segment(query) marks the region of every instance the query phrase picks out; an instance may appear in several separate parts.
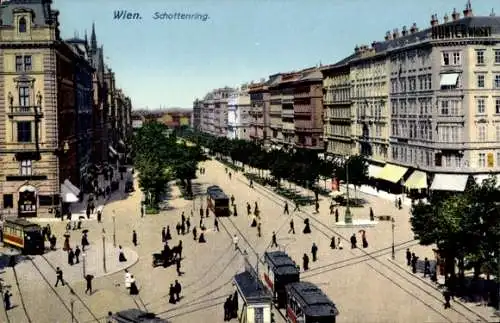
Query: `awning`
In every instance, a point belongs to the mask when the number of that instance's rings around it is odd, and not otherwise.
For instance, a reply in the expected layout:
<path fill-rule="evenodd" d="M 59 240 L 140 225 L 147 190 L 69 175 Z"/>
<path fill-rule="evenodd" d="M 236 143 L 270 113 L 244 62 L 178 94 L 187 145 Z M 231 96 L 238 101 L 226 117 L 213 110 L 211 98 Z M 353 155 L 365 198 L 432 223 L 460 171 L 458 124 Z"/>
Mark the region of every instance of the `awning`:
<path fill-rule="evenodd" d="M 449 191 L 455 191 L 460 192 L 464 191 L 467 183 L 468 175 L 448 174 L 436 174 L 433 181 L 430 190 Z"/>
<path fill-rule="evenodd" d="M 445 74 L 441 74 L 440 86 L 456 86 L 458 81 L 459 73 L 449 73 Z"/>
<path fill-rule="evenodd" d="M 377 174 L 376 178 L 388 181 L 394 183 L 398 183 L 404 175 L 408 169 L 404 167 L 391 164 L 386 164 L 382 170 Z"/>
<path fill-rule="evenodd" d="M 479 174 L 474 176 L 475 181 L 478 185 L 482 185 L 483 181 L 487 179 L 491 176 L 493 175 L 497 180 L 497 184 L 500 184 L 500 174 Z"/>
<path fill-rule="evenodd" d="M 61 183 L 61 195 L 60 193 L 63 202 L 68 203 L 74 203 L 79 202 L 79 200 L 77 196 L 72 192 L 72 190 L 63 183 L 62 185 Z"/>
<path fill-rule="evenodd" d="M 68 187 L 71 191 L 71 192 L 77 196 L 81 195 L 80 194 L 80 189 L 78 188 L 74 185 L 67 179 L 66 179 L 63 184 Z"/>
<path fill-rule="evenodd" d="M 118 155 L 117 151 L 110 145 L 109 147 L 108 147 L 110 152 L 115 155 Z"/>
<path fill-rule="evenodd" d="M 404 185 L 406 188 L 411 189 L 425 189 L 428 187 L 427 178 L 427 174 L 424 172 L 416 170 L 410 176 L 406 181 Z"/>
<path fill-rule="evenodd" d="M 371 178 L 375 177 L 382 171 L 383 167 L 378 166 L 374 165 L 368 165 L 368 177 L 372 177 Z"/>

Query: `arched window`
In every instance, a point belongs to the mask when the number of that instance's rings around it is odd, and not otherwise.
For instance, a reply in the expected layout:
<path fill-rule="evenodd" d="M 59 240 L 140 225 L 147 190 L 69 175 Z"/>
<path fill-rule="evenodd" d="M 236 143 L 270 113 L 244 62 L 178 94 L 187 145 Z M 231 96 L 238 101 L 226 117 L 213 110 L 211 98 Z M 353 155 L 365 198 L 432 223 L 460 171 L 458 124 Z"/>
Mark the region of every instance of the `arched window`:
<path fill-rule="evenodd" d="M 23 17 L 22 16 L 19 20 L 18 28 L 20 33 L 25 33 L 27 28 L 26 23 L 26 19 Z"/>

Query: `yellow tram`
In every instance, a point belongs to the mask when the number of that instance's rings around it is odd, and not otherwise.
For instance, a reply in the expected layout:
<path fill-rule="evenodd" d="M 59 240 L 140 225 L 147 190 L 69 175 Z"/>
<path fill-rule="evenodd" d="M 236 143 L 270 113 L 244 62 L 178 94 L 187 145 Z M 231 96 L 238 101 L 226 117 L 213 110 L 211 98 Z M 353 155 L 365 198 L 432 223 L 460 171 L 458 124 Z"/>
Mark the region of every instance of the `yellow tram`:
<path fill-rule="evenodd" d="M 43 254 L 44 250 L 44 240 L 41 227 L 37 224 L 30 222 L 23 218 L 15 218 L 11 219 L 6 219 L 3 225 L 3 244 L 21 249 L 23 254 Z"/>

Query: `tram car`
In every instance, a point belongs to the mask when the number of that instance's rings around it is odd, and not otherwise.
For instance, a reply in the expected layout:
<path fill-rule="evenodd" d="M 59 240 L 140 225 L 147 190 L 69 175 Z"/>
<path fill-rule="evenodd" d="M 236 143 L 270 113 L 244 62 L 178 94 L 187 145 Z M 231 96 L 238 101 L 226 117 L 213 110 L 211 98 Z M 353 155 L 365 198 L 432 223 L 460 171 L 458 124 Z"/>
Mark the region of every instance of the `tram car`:
<path fill-rule="evenodd" d="M 219 186 L 214 185 L 207 188 L 207 204 L 209 209 L 217 216 L 230 216 L 229 201 L 228 197 Z"/>
<path fill-rule="evenodd" d="M 12 246 L 21 250 L 23 254 L 35 255 L 44 253 L 44 239 L 42 233 L 42 228 L 37 224 L 30 222 L 23 218 L 15 218 L 11 219 L 5 219 L 3 226 L 3 241 L 4 245 Z"/>
<path fill-rule="evenodd" d="M 335 305 L 323 292 L 319 287 L 309 282 L 297 282 L 285 285 L 286 293 L 286 313 L 287 321 L 293 323 L 336 323 L 336 317 L 339 313 Z"/>
<path fill-rule="evenodd" d="M 296 263 L 283 251 L 273 251 L 264 253 L 265 270 L 263 271 L 262 278 L 266 286 L 269 288 L 273 295 L 273 299 L 279 308 L 285 308 L 286 304 L 286 295 L 285 286 L 290 283 L 300 282 L 300 270 Z"/>

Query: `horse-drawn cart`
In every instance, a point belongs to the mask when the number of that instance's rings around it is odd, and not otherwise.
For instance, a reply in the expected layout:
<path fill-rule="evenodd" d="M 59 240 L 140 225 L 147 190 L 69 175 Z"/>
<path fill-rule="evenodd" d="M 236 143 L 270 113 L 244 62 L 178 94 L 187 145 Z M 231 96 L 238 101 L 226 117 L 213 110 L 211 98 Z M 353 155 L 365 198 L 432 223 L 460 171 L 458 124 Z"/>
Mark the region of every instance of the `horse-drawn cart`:
<path fill-rule="evenodd" d="M 180 256 L 179 248 L 180 247 L 176 246 L 171 249 L 166 245 L 163 251 L 159 253 L 155 253 L 151 256 L 153 256 L 152 266 L 155 267 L 160 266 L 167 267 L 175 263 Z"/>

